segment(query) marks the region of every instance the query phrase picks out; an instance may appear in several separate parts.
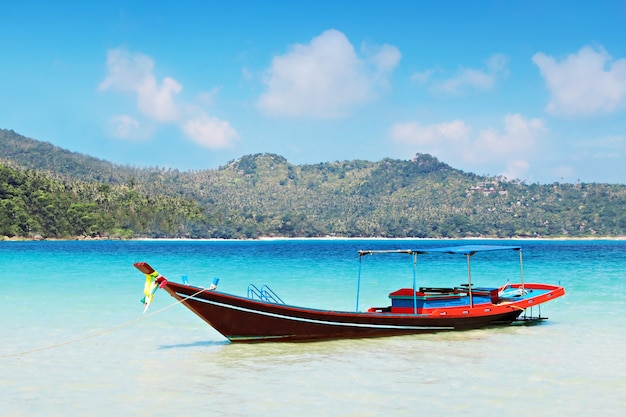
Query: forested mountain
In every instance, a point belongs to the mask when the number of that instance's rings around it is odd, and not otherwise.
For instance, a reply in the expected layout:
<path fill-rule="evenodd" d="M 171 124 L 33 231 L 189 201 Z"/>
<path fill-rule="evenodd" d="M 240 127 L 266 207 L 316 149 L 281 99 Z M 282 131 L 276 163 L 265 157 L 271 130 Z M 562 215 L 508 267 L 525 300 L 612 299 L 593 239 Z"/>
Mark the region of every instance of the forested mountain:
<path fill-rule="evenodd" d="M 47 142 L 43 142 L 21 136 L 13 131 L 0 129 L 0 161 L 11 163 L 22 167 L 45 172 L 54 177 L 63 177 L 86 180 L 100 181 L 110 183 L 124 182 L 135 171 L 131 168 L 114 164 L 86 155 L 69 151 L 53 145 Z"/>
<path fill-rule="evenodd" d="M 202 210 L 196 202 L 181 197 L 148 195 L 125 185 L 117 186 L 94 182 L 90 183 L 77 181 L 63 182 L 36 171 L 10 167 L 0 162 L 0 236 L 15 237 L 107 237 L 128 238 L 138 236 L 154 237 L 171 236 L 189 236 L 192 232 L 188 229 L 194 224 L 203 221 Z"/>
<path fill-rule="evenodd" d="M 155 168 L 140 169 L 116 165 L 21 136 L 12 131 L 0 130 L 0 236 L 49 237 L 96 236 L 113 237 L 187 237 L 254 238 L 264 236 L 312 237 L 316 236 L 379 237 L 547 237 L 626 236 L 626 186 L 605 184 L 528 184 L 461 172 L 429 155 L 418 154 L 410 161 L 386 159 L 377 162 L 357 161 L 330 162 L 311 165 L 292 165 L 282 156 L 271 154 L 246 155 L 217 169 L 184 172 Z"/>

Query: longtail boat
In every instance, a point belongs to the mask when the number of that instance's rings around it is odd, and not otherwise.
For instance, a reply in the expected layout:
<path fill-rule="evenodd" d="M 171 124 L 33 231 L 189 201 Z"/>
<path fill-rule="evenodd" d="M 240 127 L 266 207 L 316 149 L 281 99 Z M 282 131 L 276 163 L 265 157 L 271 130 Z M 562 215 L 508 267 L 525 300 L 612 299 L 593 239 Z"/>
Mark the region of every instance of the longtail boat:
<path fill-rule="evenodd" d="M 217 291 L 217 282 L 207 288 L 169 281 L 146 262 L 138 262 L 133 265 L 146 275 L 144 304 L 147 309 L 157 289 L 162 288 L 225 337 L 232 342 L 288 341 L 308 341 L 334 339 L 376 337 L 474 329 L 522 322 L 535 322 L 547 319 L 541 316 L 540 305 L 564 295 L 564 288 L 556 285 L 524 282 L 522 251 L 520 246 L 464 245 L 464 246 L 398 250 L 359 250 L 360 265 L 363 258 L 370 255 L 397 254 L 411 256 L 413 263 L 413 284 L 411 288 L 402 288 L 389 294 L 391 305 L 382 307 L 372 307 L 364 311 L 359 311 L 359 298 L 361 270 L 359 266 L 356 311 L 335 311 L 301 307 L 285 304 L 279 296 L 266 286 L 259 288 L 253 285 L 249 285 L 247 296 L 238 296 Z M 504 250 L 518 252 L 521 276 L 520 283 L 507 283 L 498 287 L 477 287 L 472 283 L 470 258 L 479 253 Z M 467 257 L 467 283 L 448 287 L 418 287 L 416 278 L 417 258 L 434 253 L 460 255 Z M 534 309 L 539 311 L 539 315 L 526 314 Z"/>

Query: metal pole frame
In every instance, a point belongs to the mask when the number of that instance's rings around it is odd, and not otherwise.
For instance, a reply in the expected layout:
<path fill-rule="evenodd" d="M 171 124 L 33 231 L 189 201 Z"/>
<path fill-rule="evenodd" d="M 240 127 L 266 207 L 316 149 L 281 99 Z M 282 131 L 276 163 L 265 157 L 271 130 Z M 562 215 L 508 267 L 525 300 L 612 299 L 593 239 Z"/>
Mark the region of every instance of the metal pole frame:
<path fill-rule="evenodd" d="M 355 312 L 359 312 L 359 302 L 360 290 L 361 272 L 362 260 L 363 256 L 361 254 L 359 257 L 359 266 L 358 273 L 357 286 L 356 301 L 356 305 Z"/>
<path fill-rule="evenodd" d="M 471 255 L 469 252 L 466 256 L 467 257 L 468 277 L 468 290 L 469 294 L 470 308 L 474 307 L 473 306 L 472 284 L 471 275 L 471 265 L 470 261 Z"/>
<path fill-rule="evenodd" d="M 413 292 L 414 310 L 414 314 L 417 315 L 417 304 L 416 285 L 416 275 L 417 265 L 416 267 L 417 261 L 417 253 L 413 253 Z"/>
<path fill-rule="evenodd" d="M 524 284 L 524 273 L 523 264 L 522 249 L 519 250 L 520 261 L 520 265 L 521 281 L 521 285 L 522 297 L 525 297 Z"/>

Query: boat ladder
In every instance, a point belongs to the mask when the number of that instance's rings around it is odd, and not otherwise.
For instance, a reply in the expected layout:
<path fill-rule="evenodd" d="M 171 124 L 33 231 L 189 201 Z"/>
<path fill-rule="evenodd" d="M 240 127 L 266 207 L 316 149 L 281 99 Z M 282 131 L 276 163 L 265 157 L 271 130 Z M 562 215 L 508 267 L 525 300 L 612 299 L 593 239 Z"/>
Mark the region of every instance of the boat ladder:
<path fill-rule="evenodd" d="M 247 291 L 248 298 L 252 299 L 257 298 L 262 301 L 277 304 L 285 304 L 283 300 L 272 290 L 266 285 L 261 286 L 261 289 L 257 288 L 254 284 L 249 284 Z"/>
<path fill-rule="evenodd" d="M 534 324 L 539 323 L 548 319 L 548 317 L 542 316 L 541 311 L 541 305 L 537 305 L 538 311 L 538 315 L 533 315 L 533 308 L 532 306 L 524 310 L 523 314 L 517 318 L 514 322 L 516 324 L 527 324 L 531 325 Z"/>

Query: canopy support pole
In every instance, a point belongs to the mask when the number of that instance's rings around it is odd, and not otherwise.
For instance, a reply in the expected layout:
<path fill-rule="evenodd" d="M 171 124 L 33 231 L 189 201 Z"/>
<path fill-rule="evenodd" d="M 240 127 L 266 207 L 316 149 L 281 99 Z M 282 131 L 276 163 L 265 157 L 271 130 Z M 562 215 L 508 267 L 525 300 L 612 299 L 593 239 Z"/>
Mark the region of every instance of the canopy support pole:
<path fill-rule="evenodd" d="M 468 288 L 469 296 L 470 308 L 474 307 L 473 306 L 472 284 L 471 276 L 471 272 L 470 259 L 471 255 L 469 252 L 466 256 L 467 258 L 468 278 Z"/>
<path fill-rule="evenodd" d="M 416 268 L 417 258 L 417 253 L 413 253 L 413 298 L 414 310 L 414 314 L 417 315 L 417 309 L 416 280 L 416 274 L 417 266 Z"/>
<path fill-rule="evenodd" d="M 357 283 L 356 302 L 356 307 L 355 311 L 358 312 L 359 310 L 359 301 L 360 291 L 361 271 L 362 260 L 363 256 L 361 254 L 359 257 L 359 263 L 358 276 Z"/>
<path fill-rule="evenodd" d="M 525 295 L 524 286 L 524 273 L 523 264 L 522 251 L 521 249 L 519 250 L 520 262 L 521 281 L 521 285 L 522 295 L 523 297 Z"/>

